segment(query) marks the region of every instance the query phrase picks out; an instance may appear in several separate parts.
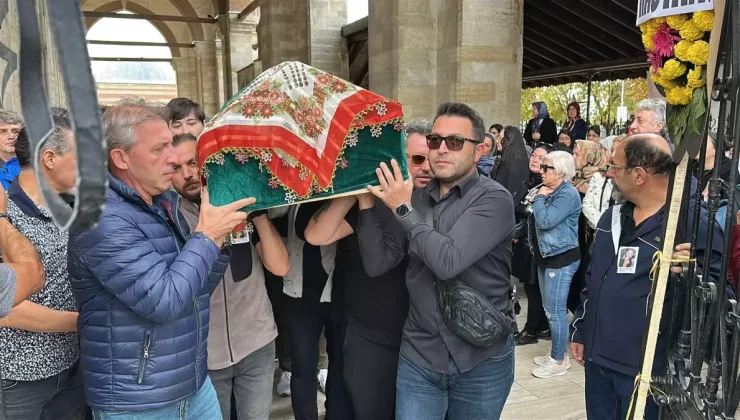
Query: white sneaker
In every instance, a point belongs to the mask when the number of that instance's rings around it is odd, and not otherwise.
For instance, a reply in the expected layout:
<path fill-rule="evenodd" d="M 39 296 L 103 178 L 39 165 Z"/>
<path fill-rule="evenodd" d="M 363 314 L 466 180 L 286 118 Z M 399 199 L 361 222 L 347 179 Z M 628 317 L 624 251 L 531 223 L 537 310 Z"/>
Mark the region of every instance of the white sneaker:
<path fill-rule="evenodd" d="M 543 366 L 549 362 L 551 360 L 555 360 L 553 359 L 552 359 L 549 352 L 548 353 L 548 354 L 544 356 L 538 356 L 533 359 L 534 364 L 538 365 L 539 366 Z M 566 369 L 570 369 L 572 366 L 568 353 L 566 351 L 564 359 L 564 364 L 566 367 Z"/>
<path fill-rule="evenodd" d="M 559 364 L 556 360 L 548 356 L 548 360 L 542 365 L 535 367 L 532 371 L 532 375 L 539 378 L 546 379 L 558 376 L 566 375 L 568 371 L 568 367 L 564 360 L 563 364 Z"/>
<path fill-rule="evenodd" d="M 291 372 L 283 371 L 277 386 L 277 391 L 278 395 L 282 397 L 286 397 L 291 395 L 291 390 L 290 386 L 292 373 Z"/>
<path fill-rule="evenodd" d="M 320 369 L 318 374 L 317 377 L 320 391 L 325 394 L 326 394 L 326 385 L 328 374 L 328 369 Z"/>

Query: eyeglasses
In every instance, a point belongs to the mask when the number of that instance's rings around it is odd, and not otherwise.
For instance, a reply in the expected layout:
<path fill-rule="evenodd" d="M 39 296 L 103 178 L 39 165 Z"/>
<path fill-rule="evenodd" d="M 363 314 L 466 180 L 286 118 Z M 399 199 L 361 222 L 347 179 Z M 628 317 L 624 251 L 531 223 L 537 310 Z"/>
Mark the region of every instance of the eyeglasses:
<path fill-rule="evenodd" d="M 629 169 L 632 167 L 625 165 L 618 165 L 610 163 L 609 162 L 606 166 L 606 171 L 608 171 L 618 169 Z"/>
<path fill-rule="evenodd" d="M 475 140 L 456 135 L 449 136 L 445 137 L 435 134 L 431 134 L 426 136 L 427 141 L 427 145 L 431 150 L 435 150 L 440 148 L 442 143 L 444 142 L 447 148 L 451 151 L 461 151 L 466 141 L 476 144 L 478 144 L 481 142 Z"/>
<path fill-rule="evenodd" d="M 549 170 L 554 170 L 556 169 L 552 166 L 541 164 L 540 167 L 542 173 L 546 173 Z"/>
<path fill-rule="evenodd" d="M 415 166 L 419 166 L 423 165 L 426 160 L 426 156 L 416 154 L 418 155 L 413 155 L 410 157 L 411 163 Z"/>

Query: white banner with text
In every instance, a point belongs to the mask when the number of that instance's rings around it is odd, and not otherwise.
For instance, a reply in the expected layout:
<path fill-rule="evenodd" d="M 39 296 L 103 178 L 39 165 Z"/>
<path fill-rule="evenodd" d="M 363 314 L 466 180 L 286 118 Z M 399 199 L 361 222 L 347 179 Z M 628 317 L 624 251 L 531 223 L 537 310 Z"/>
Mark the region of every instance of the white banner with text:
<path fill-rule="evenodd" d="M 635 25 L 639 25 L 650 19 L 686 13 L 691 13 L 699 11 L 714 10 L 714 4 L 713 0 L 638 0 L 637 20 Z"/>

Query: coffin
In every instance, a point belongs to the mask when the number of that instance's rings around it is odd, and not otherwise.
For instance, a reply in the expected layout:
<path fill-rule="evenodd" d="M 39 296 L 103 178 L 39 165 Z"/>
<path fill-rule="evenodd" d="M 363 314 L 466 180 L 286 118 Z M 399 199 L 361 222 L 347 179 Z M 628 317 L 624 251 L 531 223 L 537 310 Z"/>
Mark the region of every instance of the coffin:
<path fill-rule="evenodd" d="M 207 124 L 198 141 L 199 166 L 213 205 L 224 205 L 246 197 L 256 197 L 256 203 L 248 207 L 249 211 L 272 208 L 366 191 L 367 185 L 378 185 L 375 170 L 381 162 L 398 161 L 405 175 L 406 167 L 402 105 L 300 62 L 286 62 L 267 70 L 229 101 Z"/>

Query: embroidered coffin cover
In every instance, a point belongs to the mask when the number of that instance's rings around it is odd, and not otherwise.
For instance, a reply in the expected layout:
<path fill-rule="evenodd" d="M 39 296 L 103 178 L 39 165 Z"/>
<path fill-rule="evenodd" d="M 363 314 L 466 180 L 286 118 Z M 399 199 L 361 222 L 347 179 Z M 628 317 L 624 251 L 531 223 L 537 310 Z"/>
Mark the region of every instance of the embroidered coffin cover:
<path fill-rule="evenodd" d="M 406 166 L 402 108 L 400 104 L 302 63 L 287 62 L 267 70 L 226 104 L 222 110 L 209 122 L 198 140 L 199 164 L 208 188 L 211 202 L 216 205 L 224 205 L 246 197 L 256 197 L 257 203 L 248 210 L 266 209 L 309 200 L 323 199 L 364 190 L 367 185 L 378 185 L 375 170 L 381 161 L 388 162 L 395 157 L 406 174 Z"/>

